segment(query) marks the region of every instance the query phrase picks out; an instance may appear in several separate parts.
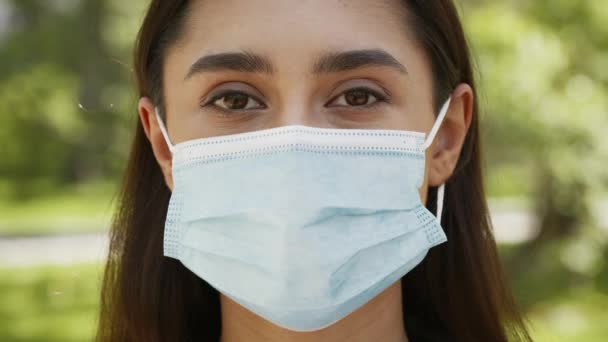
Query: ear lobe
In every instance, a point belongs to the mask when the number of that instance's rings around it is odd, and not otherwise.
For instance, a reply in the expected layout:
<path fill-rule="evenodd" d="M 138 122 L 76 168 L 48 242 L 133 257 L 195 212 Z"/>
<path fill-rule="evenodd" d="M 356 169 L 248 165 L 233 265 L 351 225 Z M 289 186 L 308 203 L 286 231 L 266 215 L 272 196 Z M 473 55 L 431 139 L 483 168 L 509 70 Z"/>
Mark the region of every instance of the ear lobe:
<path fill-rule="evenodd" d="M 453 173 L 455 169 L 469 128 L 472 120 L 474 95 L 471 87 L 467 84 L 461 84 L 453 91 L 450 107 L 438 132 L 436 141 L 432 144 L 430 148 L 432 152 L 431 156 L 429 172 L 429 186 L 438 186 L 446 182 Z"/>
<path fill-rule="evenodd" d="M 151 100 L 147 97 L 143 97 L 139 99 L 138 108 L 138 113 L 144 130 L 147 137 L 150 142 L 155 158 L 160 167 L 165 179 L 166 184 L 171 190 L 173 189 L 172 170 L 172 155 L 162 134 L 159 124 L 155 115 L 155 107 Z"/>

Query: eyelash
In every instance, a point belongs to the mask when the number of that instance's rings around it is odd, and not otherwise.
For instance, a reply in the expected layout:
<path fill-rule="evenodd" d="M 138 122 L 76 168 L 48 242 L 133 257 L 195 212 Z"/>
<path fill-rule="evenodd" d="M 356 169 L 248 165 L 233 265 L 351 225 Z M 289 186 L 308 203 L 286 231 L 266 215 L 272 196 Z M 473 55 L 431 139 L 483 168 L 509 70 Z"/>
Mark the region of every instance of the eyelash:
<path fill-rule="evenodd" d="M 243 95 L 259 103 L 264 103 L 256 97 L 248 94 L 246 92 L 231 90 L 226 90 L 214 96 L 206 102 L 201 105 L 201 107 L 210 107 L 214 110 L 223 114 L 233 115 L 241 113 L 246 113 L 251 110 L 244 109 L 238 110 L 229 110 L 216 105 L 213 103 L 229 95 Z M 340 107 L 351 108 L 358 110 L 369 109 L 388 102 L 388 97 L 381 94 L 376 91 L 366 87 L 355 87 L 345 91 L 331 99 L 330 103 L 350 92 L 357 91 L 362 91 L 367 93 L 374 97 L 376 101 L 370 104 L 358 106 L 337 106 L 339 109 Z M 267 109 L 264 104 L 262 108 L 257 108 L 252 110 Z"/>

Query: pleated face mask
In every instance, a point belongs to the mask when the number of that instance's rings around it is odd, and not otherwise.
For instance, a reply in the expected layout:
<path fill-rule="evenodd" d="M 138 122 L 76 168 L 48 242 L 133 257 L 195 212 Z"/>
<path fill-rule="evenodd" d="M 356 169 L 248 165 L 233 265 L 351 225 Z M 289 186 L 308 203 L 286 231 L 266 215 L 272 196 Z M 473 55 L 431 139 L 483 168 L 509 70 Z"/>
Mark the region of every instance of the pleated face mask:
<path fill-rule="evenodd" d="M 444 185 L 438 189 L 438 220 L 421 202 L 419 190 L 423 183 L 425 168 L 425 151 L 430 145 L 449 107 L 448 98 L 428 136 L 421 132 L 395 130 L 335 129 L 292 125 L 250 132 L 192 140 L 172 145 L 160 116 L 156 113 L 164 136 L 173 154 L 172 171 L 174 186 L 169 205 L 164 234 L 164 255 L 178 260 L 190 270 L 224 295 L 256 314 L 281 327 L 297 331 L 319 330 L 335 323 L 368 302 L 419 264 L 430 248 L 447 240 L 440 224 Z"/>

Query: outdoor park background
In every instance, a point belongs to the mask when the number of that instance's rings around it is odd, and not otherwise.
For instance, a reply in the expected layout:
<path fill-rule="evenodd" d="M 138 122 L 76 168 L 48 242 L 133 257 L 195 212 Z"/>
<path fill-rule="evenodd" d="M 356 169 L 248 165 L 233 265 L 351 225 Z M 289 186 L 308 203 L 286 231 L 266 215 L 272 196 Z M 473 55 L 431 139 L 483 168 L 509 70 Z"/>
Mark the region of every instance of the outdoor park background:
<path fill-rule="evenodd" d="M 608 340 L 608 138 L 608 3 L 604 0 L 544 0 L 524 1 L 460 0 L 460 6 L 478 65 L 487 183 L 491 207 L 497 222 L 501 253 L 520 304 L 528 314 L 535 341 L 575 341 L 598 342 Z M 86 341 L 92 338 L 96 321 L 101 262 L 77 259 L 57 262 L 43 244 L 36 252 L 53 264 L 32 260 L 25 238 L 52 235 L 78 236 L 106 232 L 113 208 L 113 198 L 130 144 L 132 128 L 136 124 L 135 97 L 130 78 L 131 49 L 146 1 L 101 0 L 0 0 L 0 248 L 16 250 L 9 255 L 0 253 L 0 341 Z"/>

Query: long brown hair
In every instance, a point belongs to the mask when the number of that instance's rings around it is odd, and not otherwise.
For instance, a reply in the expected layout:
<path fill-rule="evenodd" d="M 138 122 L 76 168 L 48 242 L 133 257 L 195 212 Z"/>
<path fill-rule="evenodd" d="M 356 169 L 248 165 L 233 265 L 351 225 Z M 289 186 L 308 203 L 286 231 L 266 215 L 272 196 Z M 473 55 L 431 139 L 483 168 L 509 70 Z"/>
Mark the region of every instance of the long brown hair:
<path fill-rule="evenodd" d="M 192 273 L 177 260 L 163 256 L 163 229 L 170 194 L 142 127 L 138 124 L 121 191 L 119 205 L 112 228 L 110 248 L 104 275 L 97 341 L 219 341 L 221 329 L 219 292 Z M 425 334 L 429 331 L 444 331 L 455 341 L 529 341 L 530 338 L 504 278 L 494 240 L 483 187 L 477 103 L 475 105 L 473 118 L 455 171 L 446 184 L 445 208 L 442 219 L 448 242 L 433 248 L 421 264 L 402 279 L 404 322 L 410 340 L 430 340 Z M 434 105 L 437 110 L 457 84 L 466 83 L 475 89 L 474 73 L 467 43 L 457 11 L 452 0 L 403 0 L 407 22 L 431 62 L 434 84 Z M 134 52 L 134 68 L 139 95 L 149 97 L 159 106 L 163 107 L 162 84 L 162 67 L 168 47 L 180 38 L 189 0 L 152 0 L 139 33 Z M 428 209 L 435 211 L 436 187 L 429 190 Z"/>

